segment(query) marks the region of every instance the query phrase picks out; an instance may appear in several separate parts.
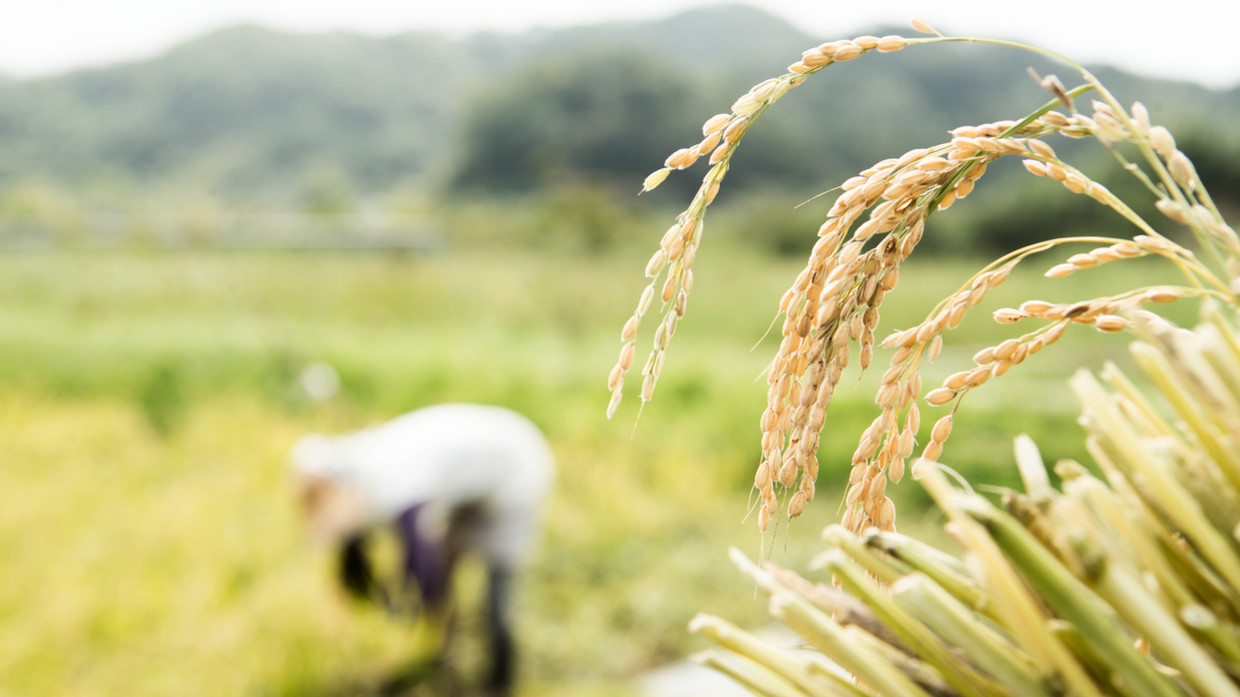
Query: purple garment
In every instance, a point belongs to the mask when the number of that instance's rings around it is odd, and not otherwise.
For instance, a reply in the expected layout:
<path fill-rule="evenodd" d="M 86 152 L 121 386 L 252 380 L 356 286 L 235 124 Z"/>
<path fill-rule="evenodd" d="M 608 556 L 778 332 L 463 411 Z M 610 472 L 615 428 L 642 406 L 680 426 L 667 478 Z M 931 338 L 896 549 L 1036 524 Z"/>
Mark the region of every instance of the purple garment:
<path fill-rule="evenodd" d="M 447 549 L 444 540 L 434 539 L 418 526 L 418 518 L 425 504 L 417 504 L 398 515 L 396 523 L 403 542 L 405 556 L 404 567 L 406 583 L 416 581 L 423 603 L 428 607 L 435 608 L 442 606 L 449 588 L 449 579 L 454 559 Z"/>

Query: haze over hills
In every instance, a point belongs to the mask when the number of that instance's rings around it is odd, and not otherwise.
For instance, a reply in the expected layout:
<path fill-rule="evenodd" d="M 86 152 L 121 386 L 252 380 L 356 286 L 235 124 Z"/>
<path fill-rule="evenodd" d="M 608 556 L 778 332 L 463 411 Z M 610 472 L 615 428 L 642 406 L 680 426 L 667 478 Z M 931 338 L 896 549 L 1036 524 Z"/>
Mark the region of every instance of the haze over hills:
<path fill-rule="evenodd" d="M 460 38 L 418 32 L 379 38 L 343 33 L 303 35 L 244 25 L 213 32 L 152 59 L 32 80 L 0 79 L 0 185 L 37 178 L 70 189 L 116 180 L 142 185 L 205 184 L 230 197 L 280 199 L 324 178 L 366 194 L 408 184 L 518 191 L 579 175 L 631 182 L 659 165 L 667 151 L 695 140 L 698 125 L 758 80 L 780 73 L 803 49 L 829 37 L 810 37 L 782 20 L 745 6 L 720 6 L 693 11 L 659 22 L 610 24 L 514 35 L 481 34 Z M 916 144 L 936 142 L 951 126 L 1026 113 L 1047 100 L 1025 70 L 1055 71 L 1022 52 L 979 46 L 935 46 L 843 65 L 788 96 L 750 137 L 737 176 L 790 182 L 825 171 L 848 171 Z M 1227 132 L 1240 106 L 1240 88 L 1224 92 L 1099 69 L 1100 76 L 1122 98 L 1144 100 L 1157 119 L 1182 130 Z"/>

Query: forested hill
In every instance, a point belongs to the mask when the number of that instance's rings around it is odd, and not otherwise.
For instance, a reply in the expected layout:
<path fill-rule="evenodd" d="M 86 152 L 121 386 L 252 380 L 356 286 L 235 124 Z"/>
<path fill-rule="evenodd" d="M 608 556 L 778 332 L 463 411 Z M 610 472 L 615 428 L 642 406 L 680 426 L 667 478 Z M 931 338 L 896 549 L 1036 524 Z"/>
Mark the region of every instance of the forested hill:
<path fill-rule="evenodd" d="M 696 140 L 698 125 L 758 80 L 781 73 L 809 45 L 851 35 L 812 37 L 763 12 L 740 5 L 693 10 L 659 22 L 611 24 L 513 35 L 481 34 L 460 38 L 417 32 L 380 38 L 344 33 L 305 35 L 242 25 L 209 34 L 151 59 L 33 80 L 0 80 L 0 185 L 34 178 L 70 188 L 113 179 L 138 184 L 209 183 L 222 192 L 240 196 L 281 196 L 304 186 L 308 178 L 327 177 L 360 192 L 383 192 L 401 184 L 507 191 L 527 189 L 574 177 L 638 181 L 672 149 Z M 828 72 L 786 98 L 765 120 L 745 153 L 744 175 L 791 181 L 812 172 L 859 167 L 905 147 L 940 140 L 948 128 L 982 119 L 1019 117 L 1047 99 L 1025 74 L 1031 64 L 1043 73 L 1056 70 L 1018 51 L 976 46 L 933 46 L 887 56 L 871 56 Z M 1240 105 L 1240 88 L 1225 92 L 1101 71 L 1100 76 L 1124 99 L 1142 99 L 1157 119 L 1188 133 L 1228 132 Z M 1235 150 L 1236 141 L 1213 141 Z"/>

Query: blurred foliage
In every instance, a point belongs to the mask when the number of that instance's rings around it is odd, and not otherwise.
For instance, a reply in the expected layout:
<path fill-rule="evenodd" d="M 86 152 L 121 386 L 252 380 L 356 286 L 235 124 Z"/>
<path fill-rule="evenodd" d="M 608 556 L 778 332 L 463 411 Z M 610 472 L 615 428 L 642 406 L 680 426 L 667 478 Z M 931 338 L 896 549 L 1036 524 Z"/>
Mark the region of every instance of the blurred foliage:
<path fill-rule="evenodd" d="M 31 253 L 0 256 L 0 393 L 0 560 L 7 572 L 0 593 L 0 691 L 15 694 L 378 694 L 385 678 L 405 667 L 417 649 L 406 625 L 345 602 L 332 585 L 327 553 L 305 547 L 288 487 L 285 457 L 292 440 L 307 432 L 352 430 L 422 405 L 451 400 L 492 402 L 527 412 L 547 432 L 561 465 L 544 544 L 520 592 L 524 695 L 631 695 L 633 676 L 692 650 L 684 625 L 700 609 L 759 622 L 764 603 L 737 596 L 724 548 L 734 544 L 755 553 L 761 545 L 746 516 L 764 387 L 765 350 L 751 351 L 799 261 L 754 261 L 752 247 L 720 239 L 704 247 L 693 311 L 680 329 L 660 395 L 637 420 L 635 404 L 607 422 L 605 376 L 618 342 L 616 326 L 642 283 L 639 252 L 620 243 L 607 255 L 495 252 L 410 254 L 181 252 Z M 1035 434 L 1048 458 L 1081 457 L 1073 404 L 1052 359 L 1010 371 L 1005 390 L 981 390 L 964 404 L 951 464 L 979 482 L 1009 483 L 1014 473 L 991 463 L 1017 430 Z M 1040 269 L 1032 267 L 997 290 L 961 328 L 926 380 L 942 378 L 1010 329 L 989 322 L 989 310 L 1027 292 Z M 914 324 L 964 274 L 961 262 L 910 263 L 904 287 L 919 289 L 883 317 L 883 330 Z M 854 442 L 823 438 L 821 505 L 792 530 L 817 531 L 835 516 Z M 870 374 L 840 388 L 828 432 L 855 433 L 876 414 Z M 324 403 L 310 400 L 296 382 L 306 365 L 327 362 L 341 377 L 341 392 Z M 1115 352 L 1118 340 L 1081 329 L 1064 364 L 1094 364 Z M 804 564 L 814 550 L 814 536 L 781 532 L 769 554 L 787 565 Z M 895 487 L 905 530 L 931 521 L 915 487 Z M 1057 282 L 1066 298 L 1098 285 L 1101 274 Z M 1120 285 L 1158 273 L 1156 264 L 1117 268 Z M 463 615 L 463 660 L 469 665 L 471 626 Z M 488 217 L 472 237 L 506 224 Z M 467 575 L 462 602 L 478 601 Z"/>
<path fill-rule="evenodd" d="M 453 39 L 424 33 L 374 39 L 350 34 L 295 35 L 241 26 L 192 41 L 153 59 L 43 79 L 0 82 L 0 247 L 0 488 L 0 566 L 0 694 L 371 694 L 413 651 L 406 627 L 346 605 L 331 590 L 325 553 L 305 551 L 287 493 L 284 453 L 301 433 L 355 428 L 445 399 L 493 402 L 526 412 L 548 431 L 562 468 L 543 552 L 522 594 L 529 695 L 625 694 L 625 680 L 687 649 L 684 622 L 699 609 L 762 618 L 762 603 L 738 603 L 723 548 L 743 535 L 763 387 L 764 355 L 751 349 L 811 244 L 830 197 L 813 197 L 882 156 L 937 138 L 979 114 L 997 117 L 1046 101 L 1017 60 L 999 51 L 963 69 L 949 48 L 857 61 L 796 90 L 748 136 L 708 230 L 691 312 L 668 359 L 672 367 L 633 435 L 634 410 L 605 423 L 605 375 L 618 345 L 616 330 L 644 279 L 634 276 L 699 175 L 679 172 L 657 191 L 637 198 L 640 180 L 676 148 L 698 142 L 700 123 L 818 41 L 755 9 L 699 9 L 659 22 Z M 998 171 L 979 184 L 976 204 L 937 216 L 926 239 L 944 255 L 909 267 L 905 286 L 941 298 L 963 274 L 950 253 L 1009 247 L 1051 228 L 1095 228 L 1097 212 L 1027 179 L 1015 190 Z M 980 394 L 962 408 L 986 412 L 953 449 L 956 467 L 982 481 L 1009 482 L 1011 472 L 989 470 L 990 453 L 1018 430 L 1033 433 L 1050 458 L 1079 456 L 1079 438 L 1058 438 L 1076 415 L 1049 360 L 1004 376 L 1011 391 Z M 1235 193 L 1237 141 L 1219 114 L 1235 113 L 1240 94 L 1153 81 L 1140 90 L 1157 119 L 1171 126 L 1213 190 Z M 939 366 L 945 376 L 1003 330 L 983 320 L 963 325 Z M 824 438 L 822 498 L 839 498 L 852 445 Z M 330 364 L 342 380 L 340 394 L 319 404 L 296 385 L 307 364 Z M 833 425 L 854 434 L 875 415 L 864 383 L 853 397 L 838 395 Z M 910 327 L 928 310 L 911 297 L 882 327 Z M 783 534 L 776 554 L 792 566 L 810 551 Z M 1067 298 L 1095 294 L 1070 278 L 1058 283 Z M 1087 362 L 1108 338 L 1072 343 Z M 263 247 L 350 252 L 238 253 Z M 1137 78 L 1106 76 L 1121 97 Z M 1011 197 L 1020 215 L 987 213 Z M 909 142 L 874 141 L 880 130 Z M 1045 395 L 1030 414 L 1026 394 Z"/>
<path fill-rule="evenodd" d="M 185 198 L 183 191 L 209 192 L 225 206 L 303 210 L 358 208 L 416 186 L 434 198 L 535 192 L 542 186 L 599 185 L 626 196 L 673 150 L 699 141 L 699 124 L 758 81 L 776 73 L 818 39 L 752 7 L 722 6 L 697 9 L 662 20 L 505 35 L 486 34 L 455 38 L 417 32 L 381 38 L 342 33 L 299 35 L 240 25 L 193 40 L 149 60 L 73 72 L 62 76 L 0 82 L 0 192 L 24 181 L 55 190 L 87 219 L 127 198 Z M 944 139 L 952 127 L 1030 110 L 1048 97 L 1025 71 L 1053 72 L 1055 66 L 995 47 L 936 46 L 861 60 L 832 70 L 791 94 L 747 136 L 729 183 L 738 191 L 777 186 L 802 201 L 872 163 L 877 156 Z M 1185 83 L 1145 79 L 1101 68 L 1098 73 L 1122 99 L 1139 93 L 1155 117 L 1209 160 L 1201 169 L 1220 182 L 1233 177 L 1240 141 L 1224 116 L 1240 107 L 1240 89 L 1215 91 Z M 669 180 L 657 201 L 678 200 L 698 179 L 689 172 Z M 180 209 L 168 202 L 144 223 L 161 229 Z M 0 220 L 7 228 L 12 211 L 4 209 Z"/>
<path fill-rule="evenodd" d="M 565 55 L 543 59 L 496 84 L 489 84 L 471 103 L 462 120 L 459 162 L 449 186 L 456 191 L 529 192 L 567 181 L 604 178 L 630 189 L 679 145 L 681 134 L 692 133 L 700 123 L 702 101 L 686 73 L 660 63 L 654 56 L 618 51 L 583 52 L 569 59 Z"/>

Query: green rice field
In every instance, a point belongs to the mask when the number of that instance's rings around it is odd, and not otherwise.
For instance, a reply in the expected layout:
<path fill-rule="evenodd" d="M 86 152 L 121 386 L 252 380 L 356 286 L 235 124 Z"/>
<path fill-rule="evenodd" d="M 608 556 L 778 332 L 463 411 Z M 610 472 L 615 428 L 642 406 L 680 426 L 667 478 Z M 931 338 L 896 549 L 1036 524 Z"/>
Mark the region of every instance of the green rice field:
<path fill-rule="evenodd" d="M 760 374 L 777 344 L 760 341 L 800 264 L 707 245 L 698 256 L 694 294 L 671 348 L 657 395 L 639 414 L 634 394 L 608 422 L 606 378 L 620 345 L 619 332 L 643 286 L 644 256 L 622 252 L 609 257 L 478 251 L 428 254 L 161 252 L 18 253 L 0 258 L 0 696 L 189 695 L 379 695 L 390 678 L 427 655 L 427 641 L 405 623 L 348 600 L 333 585 L 330 553 L 307 543 L 291 494 L 285 455 L 304 432 L 352 430 L 439 401 L 473 401 L 506 405 L 528 415 L 546 431 L 560 467 L 541 546 L 518 591 L 521 695 L 635 695 L 635 677 L 702 647 L 684 625 L 700 609 L 759 625 L 766 607 L 726 561 L 729 544 L 801 569 L 821 547 L 817 533 L 836 516 L 855 439 L 876 412 L 870 390 L 876 376 L 844 378 L 824 433 L 818 494 L 805 516 L 762 540 L 747 513 L 766 385 Z M 1073 369 L 1124 357 L 1125 339 L 1076 328 L 1063 341 L 966 399 L 944 461 L 978 481 L 1012 482 L 1011 437 L 1031 432 L 1049 459 L 1084 456 L 1073 400 L 1062 385 Z M 1038 276 L 1050 260 L 1011 279 L 956 332 L 926 379 L 961 369 L 977 349 L 1013 334 L 986 316 L 1006 298 L 1062 300 L 1102 295 L 1107 269 L 1052 282 Z M 879 335 L 914 323 L 972 272 L 968 263 L 914 259 L 887 303 Z M 445 694 L 453 679 L 467 685 L 480 659 L 470 608 L 478 604 L 481 576 L 468 566 L 459 581 L 461 621 L 453 655 L 457 676 L 435 675 L 399 694 Z M 894 489 L 903 530 L 937 522 L 917 484 L 907 480 Z M 298 382 L 307 366 L 328 363 L 340 377 L 340 391 L 325 401 L 312 400 Z M 1147 281 L 1155 267 L 1136 265 L 1109 274 L 1119 288 Z"/>

